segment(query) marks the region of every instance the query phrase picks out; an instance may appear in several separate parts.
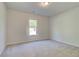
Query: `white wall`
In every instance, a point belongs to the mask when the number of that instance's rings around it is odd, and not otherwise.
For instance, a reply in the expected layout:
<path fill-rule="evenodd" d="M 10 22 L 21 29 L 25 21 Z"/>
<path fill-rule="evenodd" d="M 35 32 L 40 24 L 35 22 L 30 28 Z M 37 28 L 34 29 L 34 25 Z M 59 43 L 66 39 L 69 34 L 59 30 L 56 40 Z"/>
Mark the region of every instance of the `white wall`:
<path fill-rule="evenodd" d="M 4 4 L 5 3 L 1 3 L 0 1 L 0 55 L 2 53 L 6 45 L 6 41 L 5 43 L 6 39 L 6 29 L 7 31 L 6 26 L 6 18 L 7 20 L 6 15 L 6 8 Z"/>
<path fill-rule="evenodd" d="M 49 39 L 48 25 L 48 17 L 38 15 L 30 13 L 26 13 L 19 11 L 11 9 L 9 9 L 8 12 L 8 36 L 7 45 L 11 44 L 15 44 L 25 42 L 37 40 Z M 29 27 L 29 21 L 30 17 L 32 19 L 38 20 L 38 35 L 36 36 L 32 36 L 30 37 L 28 32 L 29 30 L 28 25 Z"/>
<path fill-rule="evenodd" d="M 79 7 L 72 9 L 68 11 L 65 11 L 65 12 L 58 15 L 53 18 L 52 17 L 50 21 L 51 25 L 51 39 L 55 40 L 69 44 L 79 47 Z"/>

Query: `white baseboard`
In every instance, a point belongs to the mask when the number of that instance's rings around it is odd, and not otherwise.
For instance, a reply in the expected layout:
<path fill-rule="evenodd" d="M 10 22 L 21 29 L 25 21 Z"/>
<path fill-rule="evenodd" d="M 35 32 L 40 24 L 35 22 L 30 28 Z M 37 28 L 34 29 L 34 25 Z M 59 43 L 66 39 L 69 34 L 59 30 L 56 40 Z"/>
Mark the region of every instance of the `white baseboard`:
<path fill-rule="evenodd" d="M 1 50 L 0 57 L 4 51 L 5 51 L 6 47 L 7 46 L 3 47 L 2 52 Z"/>
<path fill-rule="evenodd" d="M 50 40 L 48 39 L 41 39 L 43 40 L 38 40 L 26 41 L 16 42 L 12 43 L 8 43 L 7 46 L 15 45 L 24 44 L 22 43 L 27 43 L 39 41 Z"/>
<path fill-rule="evenodd" d="M 79 46 L 72 44 L 68 42 L 65 42 L 66 41 L 54 40 L 55 41 L 62 43 L 63 44 L 69 45 L 77 48 L 79 48 Z M 52 39 L 53 40 L 53 39 Z"/>

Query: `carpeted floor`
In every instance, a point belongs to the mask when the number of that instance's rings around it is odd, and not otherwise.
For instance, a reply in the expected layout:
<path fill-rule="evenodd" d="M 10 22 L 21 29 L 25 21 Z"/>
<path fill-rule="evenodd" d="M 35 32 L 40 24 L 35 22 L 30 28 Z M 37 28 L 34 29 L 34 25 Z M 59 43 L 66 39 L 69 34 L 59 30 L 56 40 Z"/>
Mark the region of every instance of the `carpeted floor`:
<path fill-rule="evenodd" d="M 79 56 L 79 48 L 76 48 L 72 46 L 61 43 L 54 41 L 50 40 L 47 40 L 43 41 L 35 41 L 37 42 L 26 43 L 18 45 L 8 46 L 1 56 L 4 57 L 74 57 Z"/>

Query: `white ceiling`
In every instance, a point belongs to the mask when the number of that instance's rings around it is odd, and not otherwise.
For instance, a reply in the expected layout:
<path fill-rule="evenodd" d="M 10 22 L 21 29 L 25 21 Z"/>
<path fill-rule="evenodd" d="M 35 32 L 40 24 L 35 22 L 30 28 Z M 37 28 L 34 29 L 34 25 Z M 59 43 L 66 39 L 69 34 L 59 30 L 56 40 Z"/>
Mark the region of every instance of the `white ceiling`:
<path fill-rule="evenodd" d="M 50 4 L 46 7 L 44 7 L 40 6 L 40 2 L 6 2 L 6 3 L 8 7 L 9 8 L 19 10 L 25 12 L 30 12 L 42 15 L 47 16 L 52 16 L 57 14 L 61 12 L 72 8 L 77 7 L 79 6 L 79 2 L 50 2 Z"/>

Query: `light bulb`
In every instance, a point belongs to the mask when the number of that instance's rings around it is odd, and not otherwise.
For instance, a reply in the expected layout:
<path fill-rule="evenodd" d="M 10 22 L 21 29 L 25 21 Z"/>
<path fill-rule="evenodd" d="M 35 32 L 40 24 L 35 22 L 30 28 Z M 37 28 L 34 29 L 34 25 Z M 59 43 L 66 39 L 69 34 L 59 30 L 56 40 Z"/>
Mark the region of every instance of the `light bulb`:
<path fill-rule="evenodd" d="M 46 2 L 41 2 L 41 5 L 44 7 L 48 5 L 50 3 Z"/>

